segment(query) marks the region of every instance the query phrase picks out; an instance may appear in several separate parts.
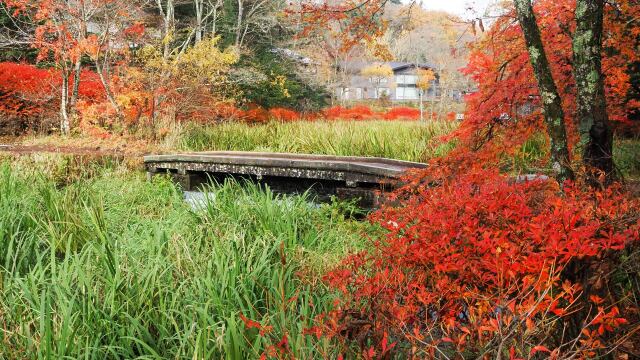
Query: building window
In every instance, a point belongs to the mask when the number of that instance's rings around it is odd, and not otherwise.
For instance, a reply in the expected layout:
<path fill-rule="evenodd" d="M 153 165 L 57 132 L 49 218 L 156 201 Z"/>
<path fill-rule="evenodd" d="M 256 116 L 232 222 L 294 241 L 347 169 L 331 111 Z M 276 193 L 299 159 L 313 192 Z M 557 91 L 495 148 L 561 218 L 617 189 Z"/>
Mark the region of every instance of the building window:
<path fill-rule="evenodd" d="M 396 89 L 396 99 L 401 100 L 417 100 L 419 97 L 418 89 L 416 87 L 398 86 Z"/>
<path fill-rule="evenodd" d="M 417 75 L 396 75 L 396 83 L 399 84 L 414 85 L 416 84 L 418 79 Z"/>
<path fill-rule="evenodd" d="M 356 99 L 361 100 L 359 99 L 363 99 L 363 89 L 361 88 L 356 88 Z"/>
<path fill-rule="evenodd" d="M 388 78 L 384 77 L 369 77 L 369 82 L 374 84 L 378 83 L 380 84 L 384 84 L 388 83 Z"/>

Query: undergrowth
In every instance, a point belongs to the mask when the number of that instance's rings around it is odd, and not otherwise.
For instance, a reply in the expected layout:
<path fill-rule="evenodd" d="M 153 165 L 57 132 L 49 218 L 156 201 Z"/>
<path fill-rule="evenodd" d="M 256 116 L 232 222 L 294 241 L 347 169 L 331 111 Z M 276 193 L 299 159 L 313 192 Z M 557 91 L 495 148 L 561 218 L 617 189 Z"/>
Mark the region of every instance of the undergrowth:
<path fill-rule="evenodd" d="M 181 192 L 167 179 L 158 176 L 151 182 L 117 164 L 97 165 L 92 172 L 66 179 L 55 178 L 64 164 L 58 157 L 4 161 L 0 167 L 0 358 L 81 358 L 90 359 L 123 358 L 170 359 L 257 358 L 267 349 L 265 339 L 242 322 L 243 317 L 256 319 L 272 328 L 270 335 L 286 343 L 295 358 L 319 358 L 329 353 L 329 342 L 313 342 L 304 332 L 317 314 L 326 311 L 334 299 L 318 279 L 328 266 L 361 244 L 361 232 L 372 232 L 370 225 L 347 220 L 337 205 L 313 206 L 303 197 L 282 197 L 254 186 L 229 182 L 212 188 L 203 207 L 195 210 L 185 203 Z"/>

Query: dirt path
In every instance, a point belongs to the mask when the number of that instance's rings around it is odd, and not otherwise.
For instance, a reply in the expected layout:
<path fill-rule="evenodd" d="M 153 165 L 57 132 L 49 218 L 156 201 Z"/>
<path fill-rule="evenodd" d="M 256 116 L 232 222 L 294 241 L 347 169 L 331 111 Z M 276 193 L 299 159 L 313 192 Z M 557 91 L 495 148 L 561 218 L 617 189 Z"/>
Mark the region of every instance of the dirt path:
<path fill-rule="evenodd" d="M 129 150 L 121 148 L 106 148 L 99 146 L 92 147 L 80 146 L 60 145 L 60 146 L 48 144 L 34 145 L 25 145 L 17 143 L 4 142 L 0 140 L 0 153 L 6 153 L 20 155 L 24 155 L 36 153 L 51 153 L 75 155 L 98 156 L 132 157 L 139 157 L 145 155 L 146 152 L 138 150 Z"/>

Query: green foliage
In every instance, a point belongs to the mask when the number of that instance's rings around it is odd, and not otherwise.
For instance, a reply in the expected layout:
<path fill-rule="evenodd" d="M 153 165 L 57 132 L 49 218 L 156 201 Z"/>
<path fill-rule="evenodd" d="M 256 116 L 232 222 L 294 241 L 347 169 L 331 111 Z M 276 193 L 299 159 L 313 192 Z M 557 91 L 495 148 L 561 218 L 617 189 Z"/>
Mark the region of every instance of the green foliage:
<path fill-rule="evenodd" d="M 614 142 L 614 161 L 619 171 L 627 178 L 638 180 L 640 177 L 640 140 L 636 139 L 616 139 Z"/>
<path fill-rule="evenodd" d="M 328 94 L 324 88 L 311 82 L 310 78 L 313 74 L 304 75 L 305 67 L 289 58 L 273 51 L 273 46 L 256 49 L 254 56 L 244 58 L 240 65 L 241 70 L 256 72 L 257 76 L 238 81 L 245 103 L 256 104 L 266 108 L 284 107 L 294 109 L 298 111 L 317 111 L 327 105 Z"/>
<path fill-rule="evenodd" d="M 123 358 L 169 359 L 258 358 L 266 346 L 256 329 L 247 329 L 239 318 L 239 313 L 273 328 L 272 334 L 277 337 L 287 336 L 295 358 L 321 357 L 329 344 L 317 345 L 301 330 L 310 326 L 312 317 L 327 309 L 333 298 L 317 280 L 320 273 L 359 242 L 360 234 L 369 225 L 348 221 L 335 206 L 312 207 L 304 197 L 279 197 L 267 190 L 230 182 L 212 188 L 203 209 L 194 210 L 185 203 L 179 190 L 166 178 L 158 177 L 148 183 L 140 173 L 130 173 L 115 163 L 88 177 L 76 177 L 60 188 L 49 174 L 66 165 L 57 164 L 59 159 L 23 159 L 0 165 L 0 324 L 0 358 L 85 358 L 90 359 Z"/>

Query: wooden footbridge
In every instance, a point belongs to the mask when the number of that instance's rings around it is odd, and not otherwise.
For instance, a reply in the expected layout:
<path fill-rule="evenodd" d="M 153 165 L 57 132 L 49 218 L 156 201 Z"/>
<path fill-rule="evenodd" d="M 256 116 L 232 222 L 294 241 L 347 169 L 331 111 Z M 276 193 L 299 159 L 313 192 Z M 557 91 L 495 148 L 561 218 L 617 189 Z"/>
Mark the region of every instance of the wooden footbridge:
<path fill-rule="evenodd" d="M 382 198 L 381 194 L 396 187 L 398 178 L 409 169 L 426 167 L 426 164 L 371 157 L 352 157 L 298 154 L 249 152 L 198 152 L 163 155 L 144 156 L 145 166 L 149 175 L 162 174 L 169 174 L 186 190 L 193 190 L 211 181 L 221 181 L 228 177 L 244 178 L 267 185 L 277 193 L 301 193 L 310 190 L 321 202 L 333 196 L 344 199 L 360 198 L 359 203 L 363 208 L 374 208 L 378 206 Z"/>

